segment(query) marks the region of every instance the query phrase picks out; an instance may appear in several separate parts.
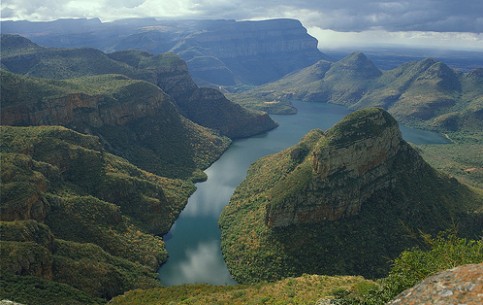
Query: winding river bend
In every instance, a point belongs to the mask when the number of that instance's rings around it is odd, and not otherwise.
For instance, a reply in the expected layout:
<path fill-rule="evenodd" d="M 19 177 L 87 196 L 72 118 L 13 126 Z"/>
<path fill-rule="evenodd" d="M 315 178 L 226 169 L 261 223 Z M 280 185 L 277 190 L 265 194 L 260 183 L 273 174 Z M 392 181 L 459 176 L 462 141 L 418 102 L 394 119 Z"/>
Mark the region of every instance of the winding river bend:
<path fill-rule="evenodd" d="M 235 189 L 245 178 L 248 167 L 260 157 L 280 151 L 296 143 L 311 129 L 318 128 L 326 130 L 352 111 L 342 106 L 323 103 L 311 103 L 295 102 L 294 106 L 298 109 L 297 115 L 271 116 L 279 123 L 279 127 L 267 133 L 246 139 L 234 141 L 228 150 L 210 167 L 205 171 L 208 176 L 208 181 L 197 184 L 197 190 L 189 199 L 187 204 L 168 234 L 164 237 L 169 255 L 169 259 L 159 270 L 159 277 L 162 283 L 167 286 L 191 283 L 203 283 L 228 285 L 237 283 L 231 278 L 222 256 L 220 246 L 220 233 L 217 222 L 222 209 L 229 201 Z M 447 143 L 447 139 L 437 133 L 400 126 L 405 140 L 418 144 L 439 144 Z"/>

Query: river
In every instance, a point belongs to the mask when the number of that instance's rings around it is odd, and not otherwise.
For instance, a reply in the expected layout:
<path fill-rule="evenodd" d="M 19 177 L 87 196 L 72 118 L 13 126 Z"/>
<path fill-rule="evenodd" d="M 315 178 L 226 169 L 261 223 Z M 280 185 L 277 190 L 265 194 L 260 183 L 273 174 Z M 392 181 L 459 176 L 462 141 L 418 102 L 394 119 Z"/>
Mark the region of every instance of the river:
<path fill-rule="evenodd" d="M 220 233 L 217 222 L 222 209 L 229 201 L 236 187 L 242 182 L 251 163 L 265 155 L 278 152 L 296 143 L 310 130 L 316 128 L 326 130 L 352 111 L 342 106 L 323 103 L 311 103 L 295 102 L 294 106 L 298 109 L 297 115 L 273 115 L 272 118 L 279 123 L 279 127 L 265 134 L 245 139 L 234 141 L 228 150 L 210 167 L 205 171 L 208 177 L 208 181 L 196 184 L 197 189 L 189 199 L 187 205 L 178 218 L 168 234 L 164 237 L 169 255 L 169 259 L 159 270 L 159 277 L 162 284 L 167 286 L 191 283 L 203 283 L 227 285 L 236 283 L 231 277 L 222 256 L 220 245 Z M 400 126 L 405 140 L 416 144 L 441 144 L 449 141 L 441 135 L 433 132 Z"/>

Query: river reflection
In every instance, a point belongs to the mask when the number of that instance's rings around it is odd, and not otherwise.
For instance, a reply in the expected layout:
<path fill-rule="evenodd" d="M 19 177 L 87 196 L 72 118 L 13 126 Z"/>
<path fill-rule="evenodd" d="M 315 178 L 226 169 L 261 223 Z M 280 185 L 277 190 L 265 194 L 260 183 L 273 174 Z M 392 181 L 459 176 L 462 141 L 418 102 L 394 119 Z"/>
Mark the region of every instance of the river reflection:
<path fill-rule="evenodd" d="M 165 238 L 169 259 L 159 270 L 159 276 L 163 285 L 174 285 L 190 283 L 231 284 L 236 283 L 230 276 L 222 256 L 220 248 L 220 233 L 217 222 L 222 209 L 228 202 L 235 189 L 244 179 L 249 165 L 264 155 L 275 153 L 296 143 L 311 129 L 318 128 L 325 130 L 332 126 L 351 111 L 344 107 L 325 103 L 293 103 L 298 110 L 298 115 L 278 116 L 272 116 L 281 126 L 265 134 L 234 142 L 218 161 L 205 171 L 208 177 L 206 182 L 198 183 L 196 192 L 189 198 L 187 205 Z M 405 139 L 417 144 L 428 143 L 446 143 L 446 139 L 441 135 L 426 131 L 403 127 L 402 132 Z"/>

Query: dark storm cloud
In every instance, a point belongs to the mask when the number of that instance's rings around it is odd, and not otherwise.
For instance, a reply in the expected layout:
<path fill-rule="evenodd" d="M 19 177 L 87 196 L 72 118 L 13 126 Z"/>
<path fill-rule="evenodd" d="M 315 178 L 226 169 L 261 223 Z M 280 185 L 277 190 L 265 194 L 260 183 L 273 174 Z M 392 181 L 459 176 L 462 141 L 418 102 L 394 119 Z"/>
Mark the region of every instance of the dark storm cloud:
<path fill-rule="evenodd" d="M 483 32 L 483 0 L 408 0 L 404 1 L 358 0 L 333 0 L 317 1 L 301 0 L 283 1 L 268 0 L 264 1 L 254 0 L 103 0 L 2 0 L 2 18 L 42 20 L 73 17 L 99 17 L 105 20 L 117 19 L 127 17 L 160 17 L 201 18 L 258 19 L 285 17 L 300 19 L 305 25 L 340 31 L 362 31 L 369 30 L 404 31 L 470 32 Z"/>
<path fill-rule="evenodd" d="M 472 32 L 483 32 L 483 0 L 420 0 L 398 1 L 372 1 L 350 0 L 322 1 L 257 1 L 251 0 L 226 2 L 222 1 L 203 0 L 198 2 L 197 11 L 202 15 L 207 15 L 215 11 L 221 16 L 226 18 L 243 19 L 266 16 L 271 17 L 296 16 L 310 25 L 340 31 L 361 31 L 373 29 L 382 29 L 390 31 L 405 31 Z"/>

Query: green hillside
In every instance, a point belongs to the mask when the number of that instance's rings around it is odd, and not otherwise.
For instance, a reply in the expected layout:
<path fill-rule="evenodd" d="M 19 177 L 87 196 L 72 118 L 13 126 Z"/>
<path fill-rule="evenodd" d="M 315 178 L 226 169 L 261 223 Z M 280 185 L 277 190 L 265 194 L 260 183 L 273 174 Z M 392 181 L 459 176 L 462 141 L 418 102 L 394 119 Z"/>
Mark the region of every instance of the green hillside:
<path fill-rule="evenodd" d="M 477 131 L 483 128 L 483 113 L 482 96 L 483 81 L 481 68 L 467 73 L 462 73 L 452 69 L 443 63 L 430 59 L 407 63 L 388 71 L 380 71 L 363 53 L 354 53 L 335 63 L 322 61 L 269 84 L 230 96 L 234 100 L 255 109 L 262 109 L 272 112 L 280 111 L 280 103 L 288 107 L 291 100 L 299 100 L 311 102 L 326 102 L 344 105 L 354 109 L 360 109 L 368 107 L 382 107 L 391 113 L 398 121 L 409 125 L 444 131 Z"/>
<path fill-rule="evenodd" d="M 356 274 L 368 277 L 381 277 L 388 272 L 390 259 L 395 258 L 402 251 L 418 243 L 417 237 L 420 231 L 433 234 L 456 225 L 461 233 L 477 239 L 481 231 L 482 195 L 435 171 L 402 139 L 396 121 L 383 110 L 370 108 L 353 113 L 325 133 L 315 130 L 306 135 L 300 143 L 279 153 L 260 159 L 250 167 L 247 178 L 237 189 L 223 212 L 219 221 L 222 233 L 222 250 L 230 271 L 237 281 L 244 283 L 278 279 L 305 273 L 332 274 Z"/>
<path fill-rule="evenodd" d="M 382 279 L 375 281 L 366 280 L 361 277 L 309 275 L 294 278 L 290 278 L 270 283 L 266 282 L 248 285 L 222 286 L 198 285 L 187 285 L 131 291 L 110 301 L 111 305 L 134 304 L 152 305 L 173 304 L 271 304 L 275 305 L 302 304 L 335 304 L 382 305 L 393 299 L 402 291 L 413 286 L 422 280 L 440 271 L 466 264 L 477 264 L 483 261 L 483 242 L 457 238 L 453 233 L 444 232 L 435 238 L 423 236 L 425 243 L 423 247 L 405 251 L 394 261 L 388 276 Z"/>
<path fill-rule="evenodd" d="M 13 127 L 1 126 L 1 157 L 2 163 L 0 220 L 2 261 L 0 265 L 2 276 L 15 279 L 6 286 L 32 282 L 33 278 L 21 279 L 13 276 L 32 276 L 53 289 L 59 289 L 69 296 L 75 287 L 91 297 L 110 298 L 131 289 L 151 287 L 159 285 L 156 272 L 160 264 L 166 260 L 167 256 L 163 241 L 152 234 L 160 235 L 167 232 L 185 204 L 188 196 L 193 190 L 193 184 L 182 180 L 164 178 L 141 170 L 123 159 L 105 152 L 98 137 L 81 134 L 63 127 L 52 126 L 28 127 Z M 66 284 L 70 287 L 49 283 L 42 280 Z"/>
<path fill-rule="evenodd" d="M 172 99 L 156 86 L 145 81 L 133 80 L 121 75 L 103 75 L 64 80 L 51 80 L 21 76 L 1 69 L 1 87 L 2 125 L 63 125 L 78 131 L 99 136 L 104 147 L 111 152 L 121 156 L 144 169 L 162 176 L 188 179 L 194 175 L 199 177 L 199 169 L 204 169 L 220 156 L 229 144 L 229 140 L 213 131 L 195 124 L 181 116 L 173 104 Z"/>
<path fill-rule="evenodd" d="M 95 49 L 65 49 L 43 48 L 18 35 L 2 35 L 2 47 L 6 48 L 7 52 L 1 54 L 1 64 L 3 68 L 17 74 L 34 77 L 59 80 L 92 76 L 98 76 L 114 74 L 122 75 L 130 79 L 143 80 L 158 86 L 172 98 L 172 102 L 178 106 L 184 116 L 198 124 L 216 130 L 222 134 L 231 138 L 238 138 L 251 136 L 274 128 L 278 125 L 266 114 L 246 109 L 226 99 L 223 94 L 214 89 L 200 88 L 195 84 L 189 73 L 186 63 L 173 53 L 154 55 L 139 51 L 125 51 L 107 54 Z M 87 85 L 81 89 L 85 91 L 96 79 L 92 79 L 79 85 Z M 139 91 L 131 90 L 133 95 L 140 93 Z M 105 82 L 106 86 L 114 85 Z"/>

